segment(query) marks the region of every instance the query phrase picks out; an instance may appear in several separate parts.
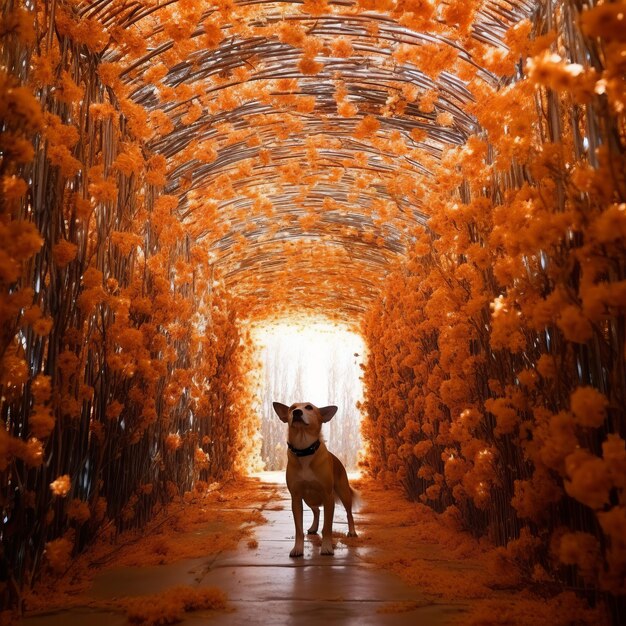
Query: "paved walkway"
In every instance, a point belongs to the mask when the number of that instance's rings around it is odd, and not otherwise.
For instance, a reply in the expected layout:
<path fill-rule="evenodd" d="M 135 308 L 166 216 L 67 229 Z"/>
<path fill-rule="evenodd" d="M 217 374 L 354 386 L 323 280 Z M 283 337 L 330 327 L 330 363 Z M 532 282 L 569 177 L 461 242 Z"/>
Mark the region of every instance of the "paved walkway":
<path fill-rule="evenodd" d="M 216 586 L 227 592 L 229 603 L 235 610 L 228 613 L 190 613 L 182 623 L 186 626 L 236 626 L 297 624 L 302 625 L 388 626 L 397 625 L 443 626 L 464 609 L 462 605 L 436 604 L 392 575 L 366 563 L 363 558 L 366 548 L 359 546 L 359 540 L 349 540 L 354 545 L 346 546 L 338 538 L 334 557 L 320 555 L 320 537 L 306 537 L 304 558 L 290 559 L 288 555 L 293 545 L 294 532 L 288 490 L 283 486 L 278 490 L 280 500 L 268 502 L 263 512 L 269 523 L 254 529 L 258 547 L 252 550 L 243 541 L 237 551 L 220 554 L 212 559 L 200 558 L 154 567 L 126 567 L 106 570 L 97 577 L 90 594 L 94 598 L 105 600 L 121 596 L 152 594 L 176 585 Z M 58 613 L 34 616 L 20 622 L 24 626 L 126 626 L 125 615 L 84 608 Z M 335 515 L 335 531 L 344 534 L 348 530 L 343 506 L 337 505 Z M 284 485 L 284 474 L 261 475 L 263 482 Z M 368 518 L 357 513 L 355 517 L 357 531 L 366 529 Z M 387 612 L 394 603 L 403 607 L 403 612 Z M 309 525 L 311 513 L 305 509 L 305 529 Z"/>

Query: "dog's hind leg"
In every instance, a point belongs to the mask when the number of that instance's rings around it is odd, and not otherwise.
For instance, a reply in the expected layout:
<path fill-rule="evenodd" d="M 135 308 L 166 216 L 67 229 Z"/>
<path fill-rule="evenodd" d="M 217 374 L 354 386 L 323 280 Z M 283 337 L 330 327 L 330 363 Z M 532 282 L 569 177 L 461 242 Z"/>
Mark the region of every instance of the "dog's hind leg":
<path fill-rule="evenodd" d="M 352 493 L 350 489 L 350 501 L 349 505 L 344 504 L 346 509 L 348 524 L 348 530 L 347 537 L 356 537 L 358 536 L 355 529 L 354 521 L 352 511 Z"/>
<path fill-rule="evenodd" d="M 307 534 L 314 535 L 318 533 L 320 515 L 320 511 L 319 507 L 311 507 L 313 514 L 313 522 L 310 528 L 308 529 Z"/>
<path fill-rule="evenodd" d="M 332 530 L 335 504 L 334 495 L 332 492 L 327 496 L 325 496 L 324 507 L 324 522 L 322 532 L 322 538 L 321 555 L 333 555 L 334 553 L 332 538 Z"/>
<path fill-rule="evenodd" d="M 352 511 L 352 504 L 353 494 L 352 490 L 347 483 L 343 488 L 336 488 L 336 492 L 346 511 L 348 524 L 348 530 L 347 537 L 357 537 Z"/>
<path fill-rule="evenodd" d="M 349 484 L 347 474 L 343 466 L 339 464 L 339 468 L 335 468 L 336 473 L 335 476 L 336 480 L 334 489 L 337 496 L 345 508 L 347 516 L 348 526 L 347 537 L 357 537 L 352 511 L 353 496 L 353 492 Z"/>

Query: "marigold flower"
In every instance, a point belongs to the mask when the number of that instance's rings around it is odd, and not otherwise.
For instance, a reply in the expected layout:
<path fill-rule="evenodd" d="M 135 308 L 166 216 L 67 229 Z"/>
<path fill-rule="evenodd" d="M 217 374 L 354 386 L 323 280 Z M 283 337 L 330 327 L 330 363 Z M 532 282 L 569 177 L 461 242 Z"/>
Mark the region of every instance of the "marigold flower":
<path fill-rule="evenodd" d="M 82 284 L 85 288 L 89 289 L 102 286 L 103 276 L 101 271 L 93 267 L 88 267 L 85 271 L 82 277 Z"/>
<path fill-rule="evenodd" d="M 18 164 L 30 163 L 34 157 L 34 149 L 31 141 L 14 133 L 6 132 L 0 135 L 0 148 L 5 153 L 6 157 Z"/>
<path fill-rule="evenodd" d="M 118 418 L 125 406 L 116 400 L 115 400 L 109 404 L 106 409 L 105 413 L 106 419 L 113 420 Z"/>
<path fill-rule="evenodd" d="M 561 562 L 567 565 L 577 565 L 582 576 L 588 579 L 594 577 L 600 565 L 600 546 L 598 541 L 592 534 L 581 532 L 573 532 L 563 534 L 560 539 L 559 548 L 559 558 Z"/>
<path fill-rule="evenodd" d="M 167 161 L 163 155 L 155 155 L 148 161 L 148 170 L 146 174 L 146 182 L 153 185 L 160 186 L 166 183 Z"/>
<path fill-rule="evenodd" d="M 81 162 L 73 156 L 67 146 L 64 145 L 48 146 L 47 156 L 53 166 L 58 166 L 61 174 L 65 178 L 70 178 L 76 175 L 83 167 Z"/>
<path fill-rule="evenodd" d="M 606 417 L 606 410 L 608 406 L 608 399 L 601 393 L 592 387 L 587 386 L 578 388 L 571 394 L 570 401 L 571 410 L 577 422 L 584 426 L 593 427 L 601 427 Z"/>
<path fill-rule="evenodd" d="M 608 243 L 622 241 L 626 238 L 626 202 L 619 204 L 612 204 L 605 209 L 595 220 L 592 225 L 591 230 L 597 240 L 601 243 Z"/>
<path fill-rule="evenodd" d="M 586 8 L 580 16 L 580 20 L 583 31 L 588 35 L 594 37 L 599 37 L 608 40 L 615 39 L 621 41 L 626 41 L 626 8 L 623 2 L 605 2 L 590 8 Z"/>
<path fill-rule="evenodd" d="M 71 483 L 69 475 L 65 474 L 58 477 L 50 484 L 50 488 L 53 494 L 61 497 L 65 497 L 69 492 L 71 487 Z"/>
<path fill-rule="evenodd" d="M 379 129 L 381 125 L 379 121 L 374 116 L 366 115 L 356 126 L 354 132 L 354 137 L 361 139 L 373 136 Z"/>
<path fill-rule="evenodd" d="M 89 520 L 91 516 L 89 505 L 87 502 L 79 499 L 74 499 L 68 504 L 67 511 L 68 519 L 75 522 L 80 526 Z"/>
<path fill-rule="evenodd" d="M 572 305 L 567 305 L 561 312 L 557 324 L 562 331 L 567 340 L 578 343 L 584 343 L 591 339 L 593 332 L 591 324 L 583 315 L 579 307 Z"/>
<path fill-rule="evenodd" d="M 208 453 L 202 450 L 201 448 L 197 447 L 194 454 L 194 458 L 196 463 L 199 468 L 203 468 L 208 467 L 209 462 L 210 458 Z"/>
<path fill-rule="evenodd" d="M 1 374 L 0 378 L 0 382 L 8 387 L 18 387 L 26 383 L 29 377 L 29 370 L 28 365 L 24 359 L 19 357 L 9 351 L 2 359 L 2 367 L 0 370 Z"/>
<path fill-rule="evenodd" d="M 544 379 L 551 379 L 555 377 L 556 373 L 556 368 L 553 356 L 548 354 L 543 354 L 538 360 L 536 364 L 536 369 L 541 375 Z"/>
<path fill-rule="evenodd" d="M 626 488 L 626 443 L 618 434 L 608 434 L 606 440 L 602 443 L 603 458 L 608 471 L 614 485 L 622 489 Z"/>
<path fill-rule="evenodd" d="M 442 112 L 437 115 L 436 119 L 436 123 L 442 126 L 448 127 L 454 125 L 454 119 L 453 115 L 449 112 Z"/>
<path fill-rule="evenodd" d="M 51 331 L 53 326 L 53 322 L 52 318 L 46 317 L 41 317 L 32 323 L 31 327 L 34 333 L 42 337 L 47 336 Z"/>
<path fill-rule="evenodd" d="M 31 392 L 36 402 L 40 404 L 49 401 L 51 394 L 51 377 L 43 374 L 39 374 L 31 381 Z"/>
<path fill-rule="evenodd" d="M 594 509 L 601 509 L 609 500 L 609 494 L 612 484 L 607 466 L 602 459 L 594 456 L 585 450 L 580 449 L 566 457 L 566 471 L 571 481 L 565 481 L 565 489 L 568 494 L 582 503 Z"/>
<path fill-rule="evenodd" d="M 71 564 L 72 558 L 73 543 L 68 539 L 63 537 L 51 541 L 46 544 L 45 556 L 50 567 L 54 572 L 59 574 L 65 572 Z"/>
<path fill-rule="evenodd" d="M 510 401 L 506 398 L 490 398 L 485 401 L 485 409 L 493 414 L 496 419 L 496 428 L 494 432 L 499 435 L 508 434 L 512 433 L 518 422 L 518 415 L 516 410 L 511 406 Z"/>
<path fill-rule="evenodd" d="M 68 71 L 62 70 L 57 90 L 55 91 L 55 95 L 59 100 L 68 104 L 77 103 L 82 102 L 84 95 L 84 88 L 75 83 Z"/>
<path fill-rule="evenodd" d="M 69 350 L 65 350 L 58 355 L 57 360 L 57 365 L 59 369 L 64 375 L 68 376 L 73 375 L 77 371 L 79 363 L 79 359 L 73 351 Z"/>
<path fill-rule="evenodd" d="M 14 175 L 8 176 L 9 175 L 2 177 L 1 187 L 3 196 L 2 201 L 9 207 L 15 207 L 25 196 L 28 190 L 28 184 L 25 180 Z"/>
<path fill-rule="evenodd" d="M 220 26 L 210 19 L 208 19 L 203 24 L 204 35 L 202 39 L 203 45 L 207 50 L 215 50 L 224 39 L 224 35 Z"/>
<path fill-rule="evenodd" d="M 291 46 L 300 48 L 303 47 L 306 37 L 306 32 L 298 23 L 291 21 L 284 21 L 279 25 L 278 32 L 278 39 L 283 43 L 285 43 Z"/>
<path fill-rule="evenodd" d="M 77 245 L 64 239 L 60 239 L 53 247 L 53 257 L 56 264 L 59 268 L 63 268 L 76 258 L 78 249 Z"/>
<path fill-rule="evenodd" d="M 353 47 L 351 42 L 348 38 L 344 37 L 338 37 L 333 41 L 332 46 L 332 52 L 333 56 L 340 58 L 349 58 L 353 53 Z"/>
<path fill-rule="evenodd" d="M 182 439 L 178 433 L 169 433 L 165 439 L 165 446 L 168 451 L 173 452 L 180 448 L 182 444 Z"/>
<path fill-rule="evenodd" d="M 298 68 L 303 75 L 317 75 L 322 71 L 324 67 L 323 63 L 316 61 L 314 57 L 303 56 L 298 63 Z"/>
<path fill-rule="evenodd" d="M 522 519 L 527 518 L 539 523 L 547 514 L 549 505 L 559 501 L 563 495 L 562 490 L 552 478 L 546 470 L 538 468 L 530 480 L 523 481 L 519 480 L 514 480 L 514 495 L 511 501 L 512 506 L 516 509 L 518 516 Z"/>
<path fill-rule="evenodd" d="M 31 431 L 34 436 L 40 439 L 43 439 L 49 436 L 54 428 L 55 424 L 55 418 L 50 407 L 45 406 L 37 403 L 33 408 L 29 418 L 29 426 Z"/>

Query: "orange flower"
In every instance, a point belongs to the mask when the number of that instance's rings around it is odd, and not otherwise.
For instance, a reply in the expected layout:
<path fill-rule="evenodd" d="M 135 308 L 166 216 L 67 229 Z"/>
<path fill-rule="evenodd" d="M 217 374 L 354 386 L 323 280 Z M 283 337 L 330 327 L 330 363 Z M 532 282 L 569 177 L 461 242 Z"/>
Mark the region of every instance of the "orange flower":
<path fill-rule="evenodd" d="M 16 207 L 19 202 L 25 197 L 28 189 L 28 185 L 26 181 L 14 175 L 3 177 L 1 186 L 3 195 L 2 202 L 8 207 Z"/>
<path fill-rule="evenodd" d="M 57 266 L 61 269 L 65 267 L 76 258 L 78 249 L 77 245 L 61 238 L 53 247 L 53 258 Z"/>
<path fill-rule="evenodd" d="M 90 519 L 91 515 L 88 502 L 78 499 L 74 499 L 68 504 L 67 511 L 68 519 L 75 522 L 80 526 Z"/>
<path fill-rule="evenodd" d="M 35 334 L 42 336 L 47 336 L 51 331 L 53 324 L 53 320 L 50 318 L 46 318 L 42 317 L 37 320 L 32 324 L 32 328 Z"/>
<path fill-rule="evenodd" d="M 29 439 L 19 452 L 19 456 L 23 459 L 27 466 L 35 468 L 40 467 L 43 463 L 43 458 L 44 452 L 42 442 L 33 437 Z"/>
<path fill-rule="evenodd" d="M 559 546 L 559 558 L 561 562 L 567 565 L 576 565 L 583 577 L 590 579 L 594 577 L 601 564 L 600 555 L 600 546 L 598 540 L 593 536 L 587 533 L 581 532 L 572 532 L 561 535 Z"/>
<path fill-rule="evenodd" d="M 49 436 L 54 428 L 55 424 L 55 419 L 50 408 L 39 404 L 36 404 L 33 408 L 29 420 L 29 424 L 32 434 L 39 439 L 43 439 Z"/>
<path fill-rule="evenodd" d="M 122 411 L 125 406 L 116 400 L 115 400 L 109 404 L 106 409 L 105 414 L 107 419 L 113 420 L 118 418 Z"/>
<path fill-rule="evenodd" d="M 567 340 L 578 343 L 585 343 L 592 337 L 593 331 L 591 324 L 583 315 L 581 311 L 577 306 L 570 305 L 562 309 L 557 323 Z"/>
<path fill-rule="evenodd" d="M 566 472 L 571 481 L 565 481 L 565 489 L 568 494 L 582 503 L 594 509 L 599 509 L 609 502 L 609 492 L 612 486 L 607 466 L 603 460 L 592 455 L 587 450 L 579 449 L 566 458 Z"/>
<path fill-rule="evenodd" d="M 169 433 L 165 439 L 165 446 L 168 451 L 173 452 L 177 450 L 181 447 L 182 443 L 181 436 L 177 433 Z"/>
<path fill-rule="evenodd" d="M 626 8 L 623 2 L 605 2 L 591 8 L 585 8 L 580 17 L 581 25 L 584 32 L 588 35 L 610 40 L 626 41 Z"/>
<path fill-rule="evenodd" d="M 47 156 L 53 166 L 58 166 L 61 174 L 65 178 L 70 178 L 76 175 L 83 167 L 81 162 L 73 156 L 67 146 L 64 145 L 48 146 Z"/>
<path fill-rule="evenodd" d="M 609 434 L 602 445 L 603 455 L 604 462 L 614 485 L 621 489 L 626 488 L 626 443 L 618 434 Z"/>
<path fill-rule="evenodd" d="M 51 394 L 51 377 L 39 373 L 32 381 L 31 386 L 31 392 L 36 402 L 40 404 L 49 401 Z"/>
<path fill-rule="evenodd" d="M 353 47 L 351 42 L 348 38 L 344 37 L 338 37 L 333 41 L 332 48 L 332 52 L 333 56 L 340 58 L 349 58 L 353 53 Z"/>
<path fill-rule="evenodd" d="M 317 75 L 322 71 L 324 67 L 323 63 L 316 61 L 314 57 L 307 56 L 303 56 L 298 63 L 298 68 L 303 75 Z"/>
<path fill-rule="evenodd" d="M 363 118 L 356 126 L 354 132 L 354 137 L 361 139 L 371 137 L 376 134 L 380 127 L 380 123 L 375 117 L 368 115 Z"/>
<path fill-rule="evenodd" d="M 45 556 L 50 567 L 54 572 L 59 574 L 64 572 L 71 566 L 73 545 L 69 539 L 63 537 L 51 541 L 46 544 Z"/>
<path fill-rule="evenodd" d="M 495 417 L 497 426 L 494 432 L 499 435 L 512 433 L 518 422 L 518 414 L 506 398 L 490 398 L 485 401 L 485 409 L 492 413 Z"/>
<path fill-rule="evenodd" d="M 202 39 L 203 45 L 206 49 L 211 50 L 216 49 L 224 38 L 224 35 L 220 26 L 210 19 L 203 22 L 203 27 L 205 35 Z"/>
<path fill-rule="evenodd" d="M 60 476 L 51 483 L 50 484 L 50 488 L 53 494 L 60 497 L 65 497 L 69 492 L 71 488 L 71 484 L 69 475 L 65 474 Z"/>
<path fill-rule="evenodd" d="M 604 395 L 592 387 L 587 386 L 577 388 L 571 395 L 571 409 L 574 416 L 578 423 L 584 426 L 593 427 L 599 427 L 603 425 L 606 417 L 606 410 L 608 406 L 608 400 Z"/>

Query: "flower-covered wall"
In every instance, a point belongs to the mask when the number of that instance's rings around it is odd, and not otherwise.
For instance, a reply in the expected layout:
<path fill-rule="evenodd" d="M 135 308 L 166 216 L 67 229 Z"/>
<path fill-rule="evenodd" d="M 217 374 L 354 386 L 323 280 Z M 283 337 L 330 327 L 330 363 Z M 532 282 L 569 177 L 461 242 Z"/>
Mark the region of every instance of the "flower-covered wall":
<path fill-rule="evenodd" d="M 244 467 L 255 453 L 248 440 L 256 422 L 240 418 L 239 408 L 247 399 L 243 373 L 248 351 L 232 300 L 208 263 L 208 246 L 195 240 L 174 213 L 178 198 L 164 193 L 166 160 L 146 145 L 151 133 L 140 110 L 122 91 L 105 86 L 99 53 L 106 35 L 95 22 L 75 23 L 63 3 L 41 3 L 37 8 L 6 5 L 0 28 L 2 36 L 0 167 L 0 317 L 1 321 L 0 364 L 1 419 L 0 448 L 3 571 L 8 570 L 8 600 L 45 567 L 62 573 L 70 564 L 72 555 L 95 535 L 107 519 L 119 529 L 144 523 L 159 507 L 204 481 Z"/>
<path fill-rule="evenodd" d="M 565 580 L 573 587 L 608 597 L 615 607 L 626 592 L 626 456 L 625 441 L 626 183 L 624 59 L 625 42 L 624 4 L 603 4 L 591 9 L 566 3 L 545 7 L 534 21 L 516 27 L 531 32 L 509 84 L 484 92 L 471 108 L 480 126 L 463 146 L 446 151 L 437 165 L 426 198 L 432 216 L 403 264 L 388 276 L 380 298 L 366 317 L 364 328 L 370 355 L 365 371 L 367 468 L 373 475 L 402 484 L 407 495 L 443 511 L 451 506 L 472 532 L 493 538 L 504 547 L 502 566 L 517 560 L 532 581 Z"/>

